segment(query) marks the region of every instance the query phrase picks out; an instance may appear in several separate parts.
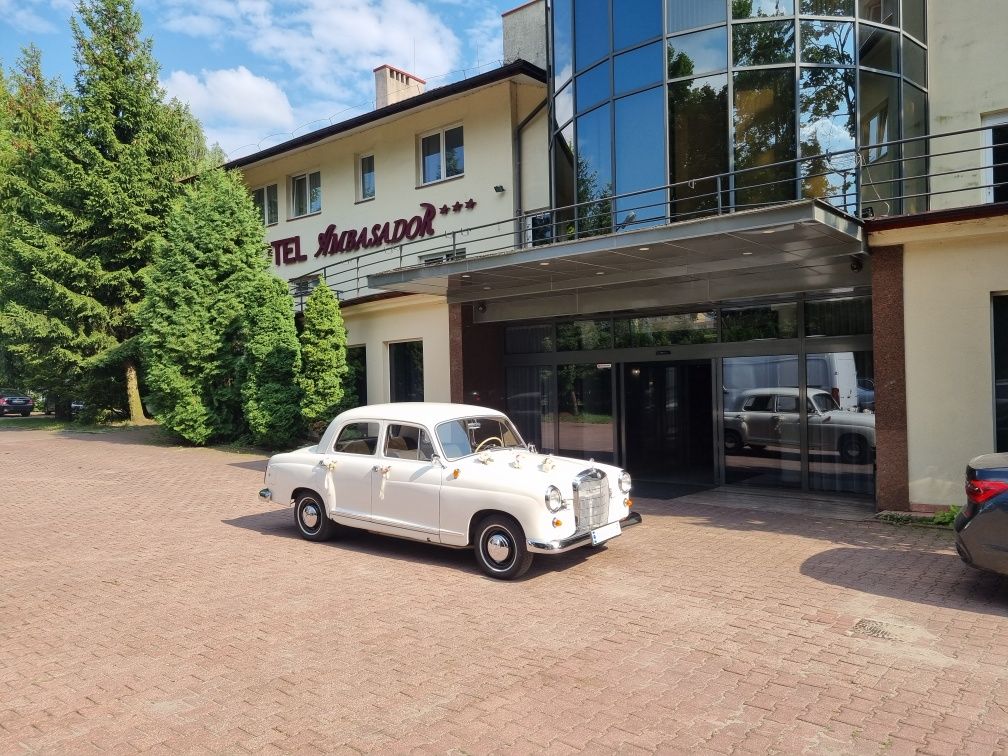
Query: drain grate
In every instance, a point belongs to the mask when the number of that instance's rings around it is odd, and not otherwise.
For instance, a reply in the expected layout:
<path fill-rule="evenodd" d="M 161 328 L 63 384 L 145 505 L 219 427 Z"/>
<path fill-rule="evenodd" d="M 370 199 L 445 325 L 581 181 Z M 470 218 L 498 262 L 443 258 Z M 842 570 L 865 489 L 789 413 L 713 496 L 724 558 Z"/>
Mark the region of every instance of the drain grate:
<path fill-rule="evenodd" d="M 876 620 L 866 619 L 861 619 L 854 625 L 853 634 L 862 635 L 885 640 L 900 640 L 899 634 L 894 626 Z"/>

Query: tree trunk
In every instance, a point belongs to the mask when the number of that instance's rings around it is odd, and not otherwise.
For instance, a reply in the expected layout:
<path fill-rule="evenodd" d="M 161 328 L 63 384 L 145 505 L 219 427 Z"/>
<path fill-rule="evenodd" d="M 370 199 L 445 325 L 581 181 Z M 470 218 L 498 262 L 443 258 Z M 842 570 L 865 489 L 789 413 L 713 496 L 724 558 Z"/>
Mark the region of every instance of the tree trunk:
<path fill-rule="evenodd" d="M 129 420 L 133 423 L 145 423 L 146 419 L 144 414 L 139 392 L 138 374 L 136 365 L 132 360 L 128 360 L 125 364 L 126 382 L 126 389 L 129 412 Z"/>

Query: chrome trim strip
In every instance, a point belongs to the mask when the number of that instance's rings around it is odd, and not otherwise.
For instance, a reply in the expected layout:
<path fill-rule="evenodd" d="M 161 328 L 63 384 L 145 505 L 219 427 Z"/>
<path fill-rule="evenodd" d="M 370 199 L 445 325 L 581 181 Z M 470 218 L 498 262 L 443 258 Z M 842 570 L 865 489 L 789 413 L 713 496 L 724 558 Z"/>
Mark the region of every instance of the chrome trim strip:
<path fill-rule="evenodd" d="M 591 532 L 575 534 L 575 535 L 565 539 L 543 542 L 530 539 L 527 542 L 528 551 L 535 553 L 556 554 L 572 550 L 591 543 Z M 627 517 L 620 521 L 621 530 L 642 523 L 642 516 L 636 512 L 631 512 Z"/>

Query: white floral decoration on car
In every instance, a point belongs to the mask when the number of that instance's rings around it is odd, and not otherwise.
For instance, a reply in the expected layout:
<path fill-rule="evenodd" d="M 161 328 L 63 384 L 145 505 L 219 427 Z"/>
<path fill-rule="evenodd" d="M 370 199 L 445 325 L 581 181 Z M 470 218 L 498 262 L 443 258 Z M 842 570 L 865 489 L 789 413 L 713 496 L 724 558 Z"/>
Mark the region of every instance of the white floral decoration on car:
<path fill-rule="evenodd" d="M 523 456 L 521 452 L 516 452 L 513 460 L 510 464 L 513 468 L 517 469 L 521 469 L 522 466 Z"/>
<path fill-rule="evenodd" d="M 493 457 L 488 451 L 484 451 L 477 455 L 477 460 L 483 464 L 488 465 L 493 459 Z"/>
<path fill-rule="evenodd" d="M 550 472 L 555 467 L 555 463 L 550 455 L 546 455 L 541 464 L 541 469 L 545 472 Z"/>
<path fill-rule="evenodd" d="M 329 470 L 333 470 L 337 467 L 338 463 L 338 459 L 330 456 L 323 456 L 321 460 L 320 459 L 320 464 L 325 467 Z"/>

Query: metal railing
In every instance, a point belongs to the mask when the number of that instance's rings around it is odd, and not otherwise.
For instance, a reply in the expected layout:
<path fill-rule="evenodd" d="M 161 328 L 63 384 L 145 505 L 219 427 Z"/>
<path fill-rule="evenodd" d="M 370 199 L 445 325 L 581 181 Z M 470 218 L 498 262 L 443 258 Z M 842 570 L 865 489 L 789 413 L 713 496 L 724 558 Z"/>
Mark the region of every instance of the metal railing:
<path fill-rule="evenodd" d="M 289 281 L 298 311 L 316 284 L 323 280 L 343 302 L 381 292 L 368 288 L 367 276 L 396 269 L 459 259 L 504 254 L 540 245 L 555 244 L 598 235 L 614 235 L 706 217 L 785 204 L 802 199 L 819 199 L 852 218 L 906 215 L 934 209 L 982 204 L 1008 193 L 1008 182 L 994 180 L 1008 164 L 993 159 L 1008 143 L 991 142 L 992 129 L 979 128 L 888 141 L 861 148 L 820 154 L 671 183 L 637 191 L 589 198 L 572 204 L 508 217 L 370 251 L 326 265 Z"/>

